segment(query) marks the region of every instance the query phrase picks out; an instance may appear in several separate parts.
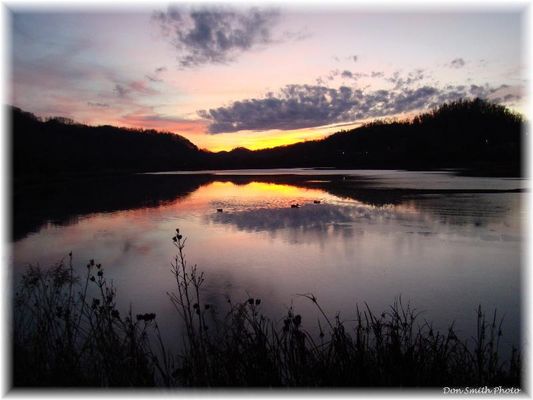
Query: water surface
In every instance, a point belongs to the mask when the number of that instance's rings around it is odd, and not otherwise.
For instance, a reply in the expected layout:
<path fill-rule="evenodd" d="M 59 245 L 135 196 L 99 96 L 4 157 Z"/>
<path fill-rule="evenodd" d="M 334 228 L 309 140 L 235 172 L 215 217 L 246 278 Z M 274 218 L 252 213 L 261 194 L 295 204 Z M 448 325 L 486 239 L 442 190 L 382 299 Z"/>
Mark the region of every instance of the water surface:
<path fill-rule="evenodd" d="M 446 172 L 289 170 L 174 172 L 101 179 L 28 189 L 14 194 L 13 261 L 16 280 L 27 264 L 51 265 L 73 252 L 76 266 L 83 272 L 85 263 L 92 258 L 103 264 L 106 275 L 118 289 L 119 306 L 125 311 L 132 304 L 135 313 L 155 312 L 167 337 L 179 337 L 179 327 L 166 293 L 175 289 L 169 266 L 175 252 L 171 239 L 177 227 L 187 237 L 186 252 L 188 260 L 206 274 L 206 300 L 224 310 L 227 295 L 234 300 L 244 300 L 250 296 L 261 298 L 264 311 L 276 320 L 291 306 L 302 314 L 305 327 L 315 326 L 319 315 L 311 303 L 297 294 L 313 293 L 327 312 L 348 320 L 353 317 L 355 306 L 366 303 L 377 312 L 383 311 L 399 296 L 423 312 L 422 317 L 432 321 L 441 330 L 454 320 L 459 333 L 466 337 L 471 336 L 477 306 L 505 313 L 503 345 L 518 344 L 520 337 L 523 202 L 525 181 L 517 179 L 460 177 Z"/>

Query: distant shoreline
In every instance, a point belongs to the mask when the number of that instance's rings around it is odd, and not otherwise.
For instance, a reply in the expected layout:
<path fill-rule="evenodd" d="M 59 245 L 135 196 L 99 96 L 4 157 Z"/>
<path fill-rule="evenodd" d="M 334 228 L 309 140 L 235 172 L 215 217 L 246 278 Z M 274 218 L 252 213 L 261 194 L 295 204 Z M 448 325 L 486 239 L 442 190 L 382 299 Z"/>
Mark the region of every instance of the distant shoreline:
<path fill-rule="evenodd" d="M 195 174 L 209 172 L 261 170 L 271 170 L 275 169 L 284 170 L 297 170 L 301 169 L 313 171 L 340 171 L 344 170 L 355 171 L 367 171 L 371 170 L 386 171 L 440 172 L 452 173 L 459 176 L 490 177 L 528 178 L 524 168 L 522 168 L 519 174 L 506 168 L 472 167 L 474 168 L 454 167 L 431 168 L 417 167 L 406 168 L 401 166 L 397 167 L 386 166 L 382 167 L 374 166 L 351 168 L 331 167 L 285 166 L 278 167 L 230 168 L 211 168 L 207 169 L 203 168 L 167 170 L 108 170 L 89 172 L 78 172 L 62 171 L 58 173 L 50 174 L 28 174 L 12 176 L 13 180 L 17 181 L 40 179 L 61 180 L 75 178 L 87 178 L 113 176 L 123 176 L 135 174 L 165 174 L 179 172 L 185 174 Z"/>
<path fill-rule="evenodd" d="M 200 149 L 186 138 L 175 133 L 141 129 L 131 129 L 109 126 L 88 126 L 61 118 L 41 119 L 32 114 L 16 108 L 11 109 L 13 118 L 11 171 L 16 182 L 34 182 L 97 176 L 118 175 L 148 172 L 290 168 L 311 168 L 318 171 L 343 170 L 394 169 L 418 171 L 456 170 L 458 175 L 496 177 L 523 177 L 525 172 L 522 167 L 525 118 L 502 106 L 479 99 L 451 102 L 409 120 L 391 122 L 375 121 L 348 131 L 340 131 L 321 139 L 254 151 L 242 147 L 215 153 Z"/>
<path fill-rule="evenodd" d="M 153 175 L 168 175 L 172 174 L 189 175 L 216 174 L 221 176 L 220 172 L 227 171 L 271 170 L 273 169 L 288 170 L 293 170 L 304 169 L 317 172 L 326 171 L 330 172 L 346 170 L 355 171 L 367 171 L 371 170 L 388 171 L 438 172 L 451 173 L 458 176 L 483 177 L 492 178 L 503 178 L 526 179 L 527 177 L 523 170 L 520 175 L 496 171 L 493 169 L 486 169 L 478 168 L 474 169 L 460 168 L 436 168 L 432 169 L 418 168 L 349 168 L 323 167 L 298 167 L 282 168 L 246 168 L 224 169 L 199 169 L 164 171 L 99 171 L 90 173 L 84 172 L 64 172 L 56 174 L 31 174 L 12 177 L 11 185 L 14 190 L 21 189 L 26 187 L 56 184 L 76 180 L 86 180 L 127 176 L 140 174 Z M 249 175 L 244 172 L 243 176 Z"/>

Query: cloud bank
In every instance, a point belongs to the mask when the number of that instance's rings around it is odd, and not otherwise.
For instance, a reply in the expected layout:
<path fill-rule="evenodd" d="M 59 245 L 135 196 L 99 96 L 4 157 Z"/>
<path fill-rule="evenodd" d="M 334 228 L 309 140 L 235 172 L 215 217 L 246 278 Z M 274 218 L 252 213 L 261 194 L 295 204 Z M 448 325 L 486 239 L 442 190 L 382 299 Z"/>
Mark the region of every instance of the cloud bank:
<path fill-rule="evenodd" d="M 455 69 L 462 68 L 464 65 L 465 67 L 466 62 L 461 58 L 456 58 L 450 62 L 450 67 L 453 68 L 457 68 Z"/>
<path fill-rule="evenodd" d="M 336 123 L 351 122 L 372 118 L 395 115 L 412 111 L 428 109 L 444 103 L 465 98 L 479 97 L 485 98 L 506 87 L 505 85 L 496 88 L 488 85 L 449 85 L 443 88 L 427 85 L 416 88 L 406 86 L 389 90 L 364 91 L 360 89 L 343 86 L 334 88 L 318 85 L 287 85 L 276 94 L 268 93 L 265 97 L 248 99 L 234 102 L 228 106 L 199 111 L 199 116 L 208 121 L 208 132 L 212 134 L 235 132 L 243 130 L 261 131 L 273 129 L 288 130 L 322 126 Z"/>
<path fill-rule="evenodd" d="M 173 7 L 169 7 L 167 11 L 154 13 L 153 19 L 159 24 L 164 35 L 169 38 L 171 43 L 177 51 L 179 65 L 184 68 L 195 67 L 206 64 L 224 64 L 234 60 L 238 55 L 250 50 L 273 42 L 271 30 L 279 15 L 276 11 L 254 8 L 236 11 L 225 8 L 207 8 L 196 10 L 189 10 Z"/>

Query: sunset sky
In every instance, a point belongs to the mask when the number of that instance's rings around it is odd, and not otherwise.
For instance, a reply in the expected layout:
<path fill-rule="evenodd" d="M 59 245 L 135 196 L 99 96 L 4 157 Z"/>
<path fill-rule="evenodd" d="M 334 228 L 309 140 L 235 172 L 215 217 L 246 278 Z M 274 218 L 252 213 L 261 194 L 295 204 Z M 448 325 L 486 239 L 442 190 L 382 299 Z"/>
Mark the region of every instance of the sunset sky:
<path fill-rule="evenodd" d="M 266 4 L 251 8 L 244 5 L 194 5 L 145 5 L 128 12 L 126 8 L 53 10 L 44 8 L 11 7 L 12 59 L 12 104 L 43 117 L 62 116 L 93 125 L 107 124 L 165 130 L 181 134 L 200 147 L 216 151 L 242 146 L 254 149 L 318 138 L 378 117 L 406 116 L 458 98 L 483 97 L 523 112 L 527 67 L 523 58 L 523 8 L 447 10 L 390 12 L 351 7 L 320 8 L 286 7 Z"/>

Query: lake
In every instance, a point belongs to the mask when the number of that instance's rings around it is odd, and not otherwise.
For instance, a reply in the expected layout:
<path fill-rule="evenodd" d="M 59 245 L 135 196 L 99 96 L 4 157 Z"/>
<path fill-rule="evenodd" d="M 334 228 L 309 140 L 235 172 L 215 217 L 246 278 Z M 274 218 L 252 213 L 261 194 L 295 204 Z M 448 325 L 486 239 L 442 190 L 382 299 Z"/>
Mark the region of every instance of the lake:
<path fill-rule="evenodd" d="M 180 332 L 177 317 L 166 293 L 176 289 L 169 265 L 176 251 L 171 240 L 177 227 L 187 239 L 185 251 L 189 262 L 196 265 L 206 275 L 205 299 L 224 312 L 227 295 L 234 301 L 244 301 L 249 297 L 262 298 L 262 310 L 274 320 L 280 320 L 290 306 L 303 316 L 303 326 L 314 331 L 319 315 L 313 304 L 298 294 L 313 293 L 324 310 L 345 320 L 353 319 L 356 303 L 361 307 L 367 303 L 374 312 L 383 312 L 398 298 L 422 312 L 421 320 L 433 321 L 434 327 L 443 330 L 454 320 L 458 336 L 471 337 L 475 328 L 475 310 L 479 304 L 490 314 L 495 309 L 504 316 L 502 346 L 520 343 L 526 183 L 523 179 L 485 178 L 456 176 L 452 171 L 429 172 L 290 169 L 271 170 L 174 172 L 91 179 L 39 186 L 14 191 L 12 261 L 15 283 L 28 264 L 51 265 L 63 259 L 72 251 L 75 266 L 83 275 L 89 258 L 102 263 L 106 276 L 116 286 L 120 309 L 126 312 L 131 305 L 135 313 L 155 312 L 166 338 L 177 338 Z"/>

